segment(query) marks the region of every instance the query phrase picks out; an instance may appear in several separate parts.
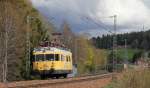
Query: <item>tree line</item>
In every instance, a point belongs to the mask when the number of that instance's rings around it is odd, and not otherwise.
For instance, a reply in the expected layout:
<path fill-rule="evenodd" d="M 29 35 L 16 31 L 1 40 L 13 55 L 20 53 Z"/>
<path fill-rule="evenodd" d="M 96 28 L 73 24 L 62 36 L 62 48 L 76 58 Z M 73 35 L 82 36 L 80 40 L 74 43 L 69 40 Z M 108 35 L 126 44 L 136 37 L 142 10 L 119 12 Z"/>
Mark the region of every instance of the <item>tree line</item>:
<path fill-rule="evenodd" d="M 135 49 L 139 49 L 150 50 L 150 41 L 149 43 L 150 39 L 150 30 L 147 31 L 135 32 L 120 34 L 118 34 L 116 35 L 117 39 L 117 43 L 118 47 L 124 47 L 125 45 L 125 39 L 126 41 L 127 47 Z M 90 40 L 92 40 L 94 45 L 98 48 L 103 49 L 111 49 L 113 45 L 112 42 L 113 44 L 113 35 L 103 35 L 100 37 L 101 36 L 95 37 L 94 37 Z"/>

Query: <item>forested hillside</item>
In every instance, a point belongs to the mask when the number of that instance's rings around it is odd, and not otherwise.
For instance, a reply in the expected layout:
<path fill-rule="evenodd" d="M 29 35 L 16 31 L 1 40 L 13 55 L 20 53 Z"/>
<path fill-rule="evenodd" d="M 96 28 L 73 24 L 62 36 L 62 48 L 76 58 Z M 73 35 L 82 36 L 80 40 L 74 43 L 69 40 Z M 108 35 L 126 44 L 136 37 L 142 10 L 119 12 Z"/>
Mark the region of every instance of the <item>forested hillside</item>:
<path fill-rule="evenodd" d="M 148 50 L 150 49 L 150 41 L 149 43 L 150 39 L 150 30 L 146 31 L 136 32 L 121 34 L 118 34 L 117 37 L 117 43 L 118 47 L 120 47 L 125 45 L 125 39 L 127 42 L 127 46 L 131 48 L 143 49 Z M 112 48 L 112 44 L 113 36 L 111 35 L 104 35 L 101 37 L 93 37 L 92 40 L 94 43 L 94 44 L 97 48 L 106 49 Z"/>
<path fill-rule="evenodd" d="M 3 71 L 3 69 L 7 67 L 6 66 L 8 67 L 7 72 L 7 80 L 10 81 L 17 80 L 21 80 L 25 78 L 25 62 L 26 40 L 27 28 L 29 28 L 31 30 L 29 31 L 31 35 L 30 36 L 31 47 L 37 46 L 41 40 L 43 40 L 46 38 L 48 38 L 47 31 L 49 31 L 52 29 L 52 26 L 49 26 L 48 30 L 47 30 L 46 26 L 41 22 L 43 22 L 41 18 L 41 17 L 36 9 L 32 8 L 31 3 L 26 0 L 0 0 L 0 66 L 0 79 L 1 81 L 4 76 Z M 27 24 L 27 16 L 37 17 L 36 18 L 35 20 L 30 20 L 30 24 Z M 5 63 L 4 65 L 5 61 L 6 57 L 7 57 L 7 66 Z"/>

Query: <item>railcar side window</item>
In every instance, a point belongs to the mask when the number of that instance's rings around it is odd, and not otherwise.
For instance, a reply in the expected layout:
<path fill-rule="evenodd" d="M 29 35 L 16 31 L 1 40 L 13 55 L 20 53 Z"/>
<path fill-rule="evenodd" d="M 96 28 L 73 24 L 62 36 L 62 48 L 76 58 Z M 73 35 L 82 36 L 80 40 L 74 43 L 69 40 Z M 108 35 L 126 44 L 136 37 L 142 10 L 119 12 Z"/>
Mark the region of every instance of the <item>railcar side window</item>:
<path fill-rule="evenodd" d="M 39 61 L 43 61 L 44 59 L 44 54 L 39 54 L 37 55 L 36 56 L 36 60 Z"/>
<path fill-rule="evenodd" d="M 58 61 L 59 61 L 59 54 L 55 54 L 55 60 Z"/>
<path fill-rule="evenodd" d="M 69 57 L 69 61 L 71 61 L 70 55 Z"/>
<path fill-rule="evenodd" d="M 54 59 L 54 54 L 46 54 L 46 60 L 48 60 L 53 61 Z"/>
<path fill-rule="evenodd" d="M 64 61 L 65 60 L 65 56 L 63 55 L 61 55 L 61 61 Z"/>
<path fill-rule="evenodd" d="M 63 56 L 61 54 L 60 56 L 60 60 L 63 61 L 63 58 L 62 60 Z"/>
<path fill-rule="evenodd" d="M 69 62 L 69 56 L 66 56 L 66 61 Z"/>

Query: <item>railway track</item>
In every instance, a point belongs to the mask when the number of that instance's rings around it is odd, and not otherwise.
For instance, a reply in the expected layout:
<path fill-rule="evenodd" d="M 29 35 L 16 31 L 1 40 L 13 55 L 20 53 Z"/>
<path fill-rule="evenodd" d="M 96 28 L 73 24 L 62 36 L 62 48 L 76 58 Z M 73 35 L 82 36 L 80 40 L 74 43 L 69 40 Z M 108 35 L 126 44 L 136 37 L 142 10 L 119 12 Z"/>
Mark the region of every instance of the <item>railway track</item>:
<path fill-rule="evenodd" d="M 96 80 L 101 79 L 112 78 L 113 73 L 109 73 L 109 74 L 98 75 L 90 76 L 79 77 L 64 79 L 59 79 L 45 80 L 40 80 L 26 81 L 16 82 L 8 83 L 6 84 L 6 88 L 34 88 L 37 87 L 35 88 L 41 87 L 39 88 L 49 86 L 61 85 L 71 83 L 71 84 L 76 83 L 81 83 L 82 82 Z"/>

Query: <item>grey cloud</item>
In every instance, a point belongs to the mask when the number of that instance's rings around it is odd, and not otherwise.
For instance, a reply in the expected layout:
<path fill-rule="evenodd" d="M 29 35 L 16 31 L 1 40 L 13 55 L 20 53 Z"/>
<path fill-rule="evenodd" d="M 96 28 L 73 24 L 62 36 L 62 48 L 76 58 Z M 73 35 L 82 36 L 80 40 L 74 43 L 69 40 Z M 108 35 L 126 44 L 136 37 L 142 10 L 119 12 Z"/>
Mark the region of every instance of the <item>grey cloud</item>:
<path fill-rule="evenodd" d="M 105 30 L 104 30 L 103 26 L 107 26 L 110 29 L 108 30 L 112 30 L 113 26 L 113 19 L 104 19 L 100 17 L 104 17 L 116 14 L 118 15 L 117 21 L 118 27 L 118 31 L 119 33 L 124 32 L 136 31 L 138 28 L 144 24 L 147 26 L 150 26 L 150 22 L 149 18 L 150 14 L 150 4 L 148 4 L 149 0 L 31 0 L 33 4 L 41 13 L 47 17 L 53 17 L 55 18 L 54 21 L 55 24 L 60 27 L 60 26 L 64 20 L 68 21 L 73 30 L 73 31 L 82 33 L 87 32 L 91 33 L 93 35 L 98 34 L 97 30 L 98 32 L 100 29 L 100 34 L 104 33 L 104 34 L 108 32 Z M 89 16 L 98 20 L 100 20 L 104 23 L 103 24 L 99 24 L 103 27 L 100 27 L 94 24 L 92 21 L 88 20 L 84 20 L 81 18 L 86 16 Z"/>

